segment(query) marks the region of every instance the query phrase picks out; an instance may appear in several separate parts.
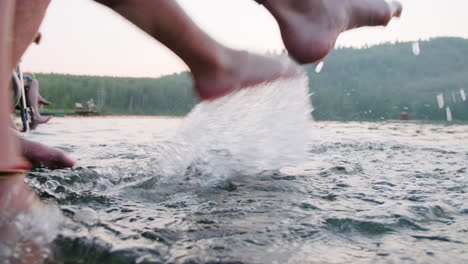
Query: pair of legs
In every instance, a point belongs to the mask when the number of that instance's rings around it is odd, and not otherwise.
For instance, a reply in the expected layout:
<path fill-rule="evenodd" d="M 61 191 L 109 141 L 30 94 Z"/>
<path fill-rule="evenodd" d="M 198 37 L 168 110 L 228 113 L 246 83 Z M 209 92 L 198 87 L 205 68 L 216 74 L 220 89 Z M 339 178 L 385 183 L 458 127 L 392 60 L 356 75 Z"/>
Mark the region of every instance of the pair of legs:
<path fill-rule="evenodd" d="M 39 105 L 48 105 L 51 103 L 45 99 L 40 95 L 39 90 L 39 84 L 38 80 L 34 78 L 31 74 L 26 73 L 24 75 L 26 91 L 26 98 L 27 104 L 31 107 L 33 111 L 32 116 L 32 121 L 31 128 L 34 129 L 40 124 L 48 122 L 52 117 L 45 117 L 41 115 L 39 109 Z"/>
<path fill-rule="evenodd" d="M 221 45 L 196 26 L 174 0 L 96 0 L 119 13 L 168 47 L 186 62 L 192 72 L 195 83 L 195 91 L 202 100 L 214 99 L 237 89 L 295 74 L 298 70 L 297 65 L 285 65 L 274 59 L 228 48 Z M 387 3 L 383 0 L 268 0 L 263 4 L 278 22 L 285 45 L 291 56 L 300 63 L 310 63 L 320 60 L 331 51 L 338 35 L 345 30 L 363 26 L 385 25 L 395 16 L 400 16 L 402 6 L 396 2 Z M 35 36 L 50 0 L 15 0 L 4 0 L 2 4 L 8 9 L 2 9 L 5 14 L 2 18 L 7 23 L 1 23 L 4 28 L 10 27 L 9 33 L 4 29 L 1 36 L 11 36 L 15 45 L 9 47 L 7 42 L 1 46 L 10 58 L 10 70 L 15 65 Z M 16 144 L 13 139 L 6 149 L 15 148 Z M 2 77 L 1 92 L 5 93 L 6 86 Z M 13 25 L 12 18 L 13 11 L 15 15 Z M 4 63 L 6 57 L 2 58 Z"/>
<path fill-rule="evenodd" d="M 195 81 L 195 89 L 200 99 L 205 100 L 222 96 L 236 89 L 294 74 L 297 70 L 294 65 L 284 65 L 273 59 L 230 49 L 221 45 L 197 27 L 178 5 L 175 1 L 164 0 L 160 1 L 143 0 L 95 0 L 106 5 L 132 22 L 169 48 L 189 66 Z M 299 63 L 311 63 L 320 60 L 333 49 L 336 39 L 341 32 L 357 27 L 366 26 L 386 25 L 392 17 L 401 15 L 402 6 L 396 2 L 387 3 L 383 0 L 265 0 L 263 5 L 277 20 L 286 48 L 291 56 Z"/>
<path fill-rule="evenodd" d="M 196 26 L 174 0 L 96 0 L 119 13 L 168 47 L 186 62 L 192 72 L 195 83 L 195 91 L 202 100 L 214 99 L 237 89 L 295 74 L 298 70 L 297 65 L 285 65 L 274 59 L 228 48 L 221 45 Z M 268 0 L 263 4 L 278 22 L 285 45 L 291 56 L 300 63 L 310 63 L 320 60 L 331 51 L 338 35 L 345 30 L 363 26 L 386 25 L 392 17 L 401 15 L 401 5 L 396 2 L 387 3 L 383 0 Z M 18 143 L 5 125 L 9 122 L 4 108 L 9 106 L 6 81 L 5 72 L 10 73 L 28 46 L 35 37 L 50 0 L 4 0 L 2 3 L 0 57 L 1 76 L 0 91 L 0 123 L 2 127 L 0 134 L 5 155 L 0 154 L 0 167 L 17 159 Z"/>
<path fill-rule="evenodd" d="M 111 8 L 132 22 L 168 47 L 186 62 L 192 72 L 195 83 L 195 91 L 202 100 L 214 99 L 237 89 L 295 74 L 298 70 L 297 65 L 286 65 L 274 59 L 227 48 L 218 43 L 196 26 L 177 4 L 174 0 L 97 0 L 101 3 Z M 331 51 L 338 35 L 348 29 L 363 26 L 386 25 L 393 16 L 399 16 L 402 7 L 397 3 L 388 4 L 383 0 L 267 0 L 264 5 L 278 22 L 285 45 L 291 56 L 300 63 L 310 63 L 321 59 Z M 35 36 L 48 4 L 50 0 L 1 0 L 0 5 L 0 170 L 13 167 L 21 163 L 19 141 L 9 127 L 9 116 L 11 105 L 8 85 L 10 74 L 24 52 Z M 7 179 L 0 179 L 0 213 L 14 215 L 28 210 L 38 202 L 23 181 L 24 175 L 12 173 Z M 8 239 L 5 235 L 14 235 L 14 228 L 0 224 L 0 237 L 2 241 Z M 22 146 L 30 144 L 26 141 L 21 141 Z"/>

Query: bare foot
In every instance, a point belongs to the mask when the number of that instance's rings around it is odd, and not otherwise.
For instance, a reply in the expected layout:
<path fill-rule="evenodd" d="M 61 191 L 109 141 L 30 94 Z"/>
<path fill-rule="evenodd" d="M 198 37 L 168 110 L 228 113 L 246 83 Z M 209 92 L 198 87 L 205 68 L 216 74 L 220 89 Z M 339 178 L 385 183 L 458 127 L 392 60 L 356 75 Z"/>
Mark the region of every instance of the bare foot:
<path fill-rule="evenodd" d="M 20 143 L 21 147 L 21 151 L 24 157 L 32 163 L 34 167 L 45 167 L 53 169 L 60 168 L 74 167 L 75 162 L 69 158 L 62 152 L 56 149 L 43 145 L 39 143 L 24 139 L 25 138 L 19 138 Z"/>
<path fill-rule="evenodd" d="M 216 62 L 203 69 L 197 69 L 197 72 L 192 71 L 195 82 L 195 90 L 201 100 L 212 100 L 220 97 L 237 90 L 259 84 L 265 82 L 273 81 L 282 78 L 287 78 L 302 73 L 302 69 L 295 63 L 285 58 L 282 60 L 276 58 L 253 54 L 249 52 L 226 49 Z"/>
<path fill-rule="evenodd" d="M 49 105 L 52 103 L 41 96 L 39 95 L 38 99 L 38 103 L 44 105 Z"/>
<path fill-rule="evenodd" d="M 33 116 L 31 124 L 31 129 L 36 129 L 39 124 L 43 124 L 49 122 L 52 117 L 53 116 L 43 116 L 39 115 L 37 116 Z"/>
<path fill-rule="evenodd" d="M 384 26 L 388 24 L 393 17 L 399 17 L 402 12 L 402 5 L 398 2 L 387 2 L 383 0 L 271 0 L 267 0 L 264 5 L 276 19 L 279 25 L 282 37 L 287 50 L 293 58 L 302 64 L 316 62 L 320 60 L 328 54 L 334 47 L 337 38 L 339 34 L 347 30 L 365 26 Z"/>

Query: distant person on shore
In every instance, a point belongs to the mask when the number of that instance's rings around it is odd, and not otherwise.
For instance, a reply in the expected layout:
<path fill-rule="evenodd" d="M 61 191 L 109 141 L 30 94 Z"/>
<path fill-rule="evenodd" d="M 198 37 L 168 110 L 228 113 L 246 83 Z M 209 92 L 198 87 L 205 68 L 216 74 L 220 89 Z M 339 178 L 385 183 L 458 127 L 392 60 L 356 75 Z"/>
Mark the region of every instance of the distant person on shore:
<path fill-rule="evenodd" d="M 286 64 L 276 59 L 247 52 L 231 49 L 220 44 L 196 26 L 174 0 L 98 0 L 97 2 L 107 6 L 127 19 L 169 48 L 185 62 L 191 70 L 195 84 L 194 89 L 200 100 L 212 100 L 234 91 L 261 83 L 294 76 L 302 70 L 294 63 Z M 381 0 L 255 0 L 266 8 L 277 20 L 285 46 L 291 56 L 299 63 L 311 63 L 321 60 L 333 49 L 336 39 L 341 32 L 357 27 L 385 25 L 395 16 L 400 16 L 402 9 L 400 3 Z M 2 216 L 10 219 L 22 212 L 28 211 L 39 202 L 24 184 L 25 171 L 29 166 L 21 157 L 17 138 L 9 127 L 9 114 L 11 107 L 8 85 L 11 72 L 36 34 L 50 0 L 2 0 L 0 5 L 0 176 L 5 180 L 0 180 L 0 209 Z M 14 226 L 0 224 L 0 239 L 14 238 L 15 232 Z M 24 258 L 23 263 L 31 263 L 38 260 L 33 251 L 29 260 Z M 13 196 L 12 203 L 5 202 Z"/>

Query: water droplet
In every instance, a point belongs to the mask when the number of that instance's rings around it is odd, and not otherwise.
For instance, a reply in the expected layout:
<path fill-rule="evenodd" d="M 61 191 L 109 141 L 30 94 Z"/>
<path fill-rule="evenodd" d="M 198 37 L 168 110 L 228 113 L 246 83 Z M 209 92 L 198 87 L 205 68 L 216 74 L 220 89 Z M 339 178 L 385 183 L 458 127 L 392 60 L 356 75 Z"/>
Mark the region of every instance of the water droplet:
<path fill-rule="evenodd" d="M 447 121 L 450 122 L 453 120 L 452 115 L 452 113 L 450 107 L 446 107 Z"/>
<path fill-rule="evenodd" d="M 52 191 L 55 191 L 60 184 L 58 181 L 52 180 L 47 180 L 45 184 L 46 188 L 47 188 Z"/>
<path fill-rule="evenodd" d="M 320 73 L 322 71 L 324 64 L 323 60 L 322 62 L 321 60 L 317 65 L 315 69 L 316 73 Z"/>
<path fill-rule="evenodd" d="M 444 97 L 442 93 L 441 93 L 437 95 L 437 100 L 439 108 L 442 109 L 444 106 Z"/>
<path fill-rule="evenodd" d="M 466 101 L 466 95 L 464 89 L 460 89 L 460 94 L 463 101 Z"/>
<path fill-rule="evenodd" d="M 418 41 L 414 42 L 413 41 L 412 47 L 412 51 L 415 56 L 421 55 L 420 54 L 420 46 Z"/>
<path fill-rule="evenodd" d="M 456 103 L 456 100 L 455 93 L 456 92 L 452 91 L 452 98 L 454 103 Z"/>

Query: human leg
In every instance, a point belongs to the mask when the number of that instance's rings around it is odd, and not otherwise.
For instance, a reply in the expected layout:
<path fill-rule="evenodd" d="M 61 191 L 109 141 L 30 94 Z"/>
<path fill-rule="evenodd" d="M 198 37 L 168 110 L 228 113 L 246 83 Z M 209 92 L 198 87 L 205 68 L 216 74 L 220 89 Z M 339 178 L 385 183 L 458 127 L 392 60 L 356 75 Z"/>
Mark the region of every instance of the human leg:
<path fill-rule="evenodd" d="M 32 79 L 32 80 L 29 84 L 29 86 L 26 93 L 26 98 L 27 104 L 31 107 L 33 111 L 32 116 L 31 128 L 34 129 L 40 124 L 48 122 L 51 118 L 49 115 L 49 117 L 45 117 L 40 114 L 39 108 L 38 103 L 39 105 L 39 85 L 37 79 Z"/>
<path fill-rule="evenodd" d="M 195 91 L 202 100 L 213 99 L 224 95 L 234 90 L 296 74 L 300 69 L 294 64 L 284 64 L 272 58 L 251 54 L 246 52 L 233 50 L 223 46 L 197 27 L 179 6 L 176 1 L 170 0 L 151 1 L 147 0 L 96 0 L 109 7 L 129 20 L 170 49 L 186 63 L 192 72 L 195 83 Z"/>
<path fill-rule="evenodd" d="M 16 5 L 14 9 L 14 33 L 11 33 L 14 47 L 9 49 L 11 55 L 12 67 L 18 64 L 19 60 L 27 48 L 37 35 L 37 32 L 49 4 L 51 0 L 16 0 Z M 19 145 L 22 155 L 27 159 L 35 166 L 43 166 L 51 168 L 55 168 L 72 167 L 75 163 L 63 153 L 53 148 L 48 147 L 39 143 L 19 138 Z M 38 103 L 45 104 L 51 104 L 39 95 L 39 84 L 35 78 L 31 84 L 32 92 L 28 92 L 27 99 L 29 104 L 33 106 L 35 113 L 39 114 L 38 107 Z M 33 128 L 35 123 L 47 121 L 40 115 L 33 118 Z M 17 141 L 17 136 L 14 136 L 14 140 Z M 10 69 L 8 77 L 12 73 Z"/>
<path fill-rule="evenodd" d="M 23 73 L 23 78 L 28 80 L 28 82 L 32 82 L 32 81 L 36 80 L 35 85 L 37 85 L 38 95 L 38 104 L 45 105 L 50 105 L 51 103 L 51 102 L 42 97 L 40 93 L 40 88 L 39 81 L 35 78 L 33 74 L 26 72 L 28 73 Z M 25 81 L 26 83 L 26 80 Z"/>
<path fill-rule="evenodd" d="M 319 61 L 329 53 L 334 47 L 337 38 L 340 33 L 355 28 L 366 26 L 386 26 L 393 17 L 400 17 L 402 10 L 402 5 L 397 1 L 389 2 L 382 0 L 266 0 L 263 4 L 268 11 L 274 16 L 278 23 L 285 46 L 291 56 L 297 61 L 301 63 L 310 63 Z"/>
<path fill-rule="evenodd" d="M 44 105 L 49 105 L 52 103 L 41 96 L 40 92 L 39 91 L 38 98 L 38 103 Z"/>
<path fill-rule="evenodd" d="M 4 0 L 0 2 L 0 169 L 7 168 L 14 166 L 21 162 L 21 157 L 19 153 L 18 143 L 14 135 L 14 133 L 10 128 L 10 113 L 12 108 L 10 98 L 11 98 L 9 84 L 11 77 L 12 68 L 9 67 L 10 63 L 11 37 L 14 5 L 16 3 L 12 0 Z"/>
<path fill-rule="evenodd" d="M 23 55 L 27 48 L 34 40 L 37 35 L 40 25 L 45 15 L 48 6 L 51 0 L 16 0 L 13 31 L 12 61 L 12 68 L 16 66 Z"/>
<path fill-rule="evenodd" d="M 15 168 L 23 162 L 19 152 L 18 143 L 13 131 L 10 128 L 10 124 L 11 98 L 9 85 L 12 70 L 11 63 L 11 37 L 15 0 L 2 0 L 0 3 L 0 170 L 2 171 L 0 181 L 0 243 L 5 244 L 14 243 L 18 232 L 17 228 L 12 220 L 19 214 L 29 211 L 34 206 L 38 204 L 38 200 L 34 193 L 24 182 L 25 174 L 20 172 L 10 173 L 6 172 L 7 169 Z M 8 262 L 16 263 L 3 255 L 0 259 Z M 23 263 L 33 263 L 33 259 L 25 258 Z"/>

